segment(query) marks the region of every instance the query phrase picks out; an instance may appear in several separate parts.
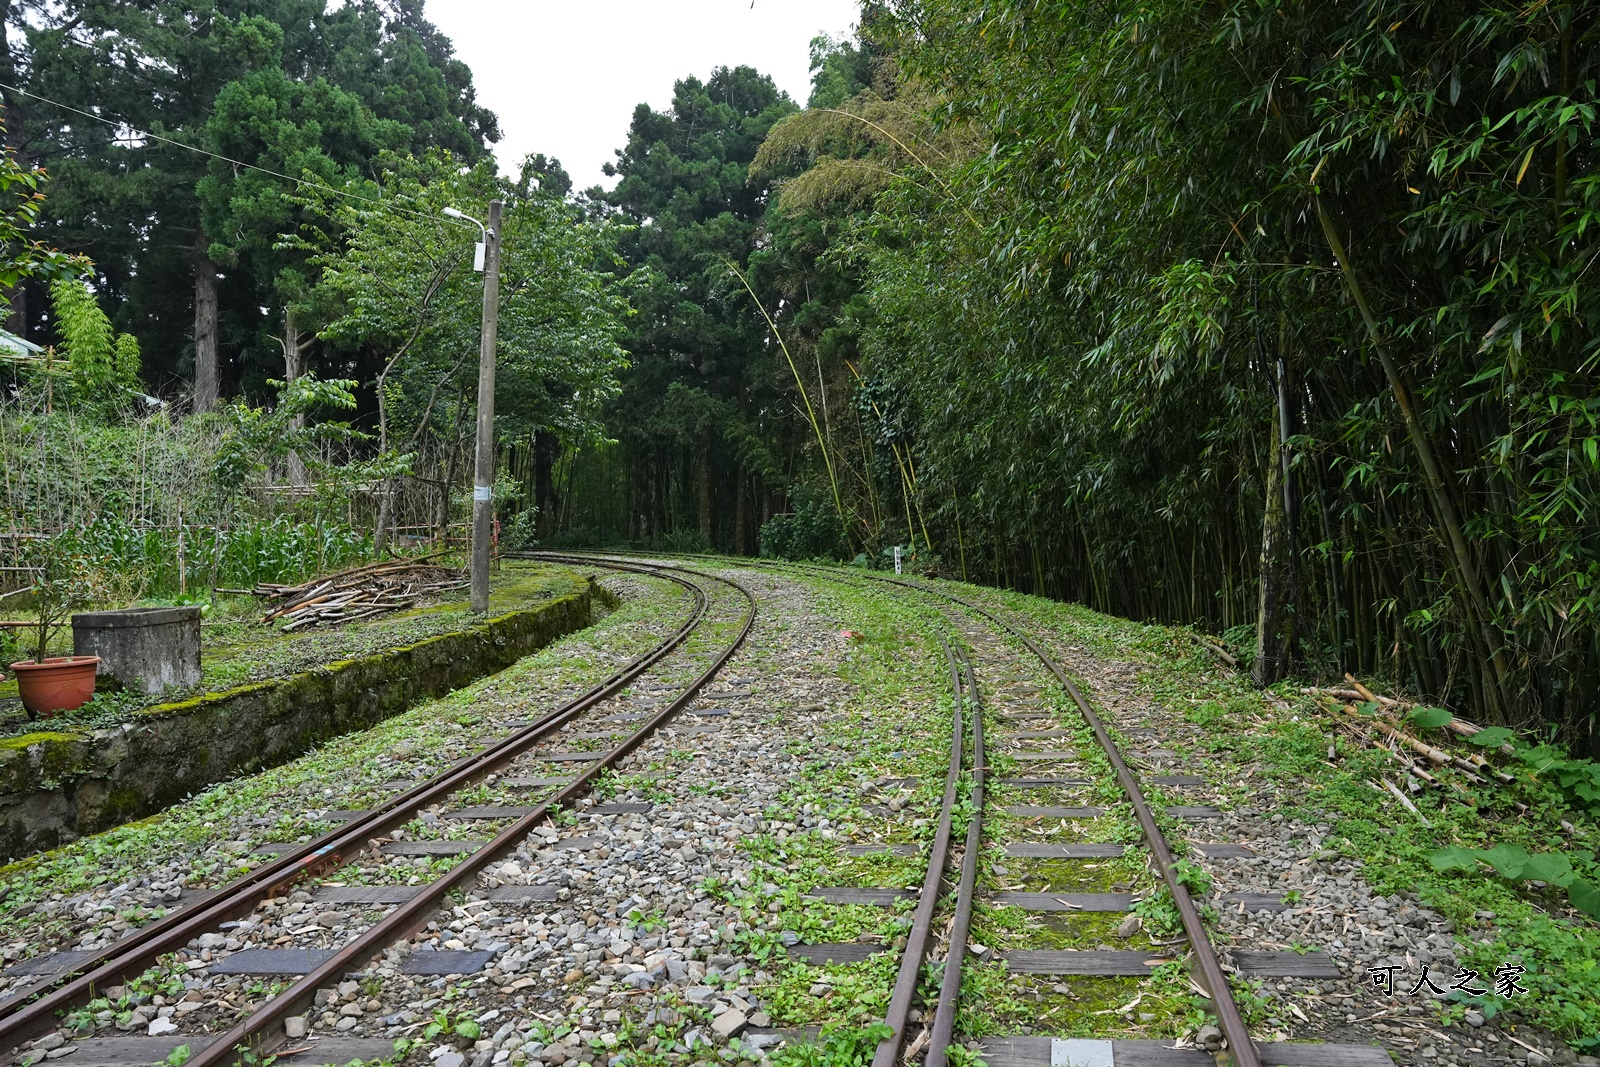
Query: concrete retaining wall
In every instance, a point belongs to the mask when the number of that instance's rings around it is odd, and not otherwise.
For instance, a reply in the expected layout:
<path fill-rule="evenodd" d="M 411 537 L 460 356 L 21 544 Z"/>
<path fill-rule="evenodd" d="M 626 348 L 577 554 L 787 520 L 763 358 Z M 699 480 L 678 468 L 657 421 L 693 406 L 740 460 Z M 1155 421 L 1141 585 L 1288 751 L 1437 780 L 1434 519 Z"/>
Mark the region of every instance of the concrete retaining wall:
<path fill-rule="evenodd" d="M 607 595 L 592 583 L 588 589 L 485 621 L 466 630 L 440 635 L 360 659 L 331 663 L 313 671 L 147 708 L 119 727 L 86 733 L 42 732 L 0 741 L 0 859 L 13 859 L 155 813 L 218 782 L 294 759 L 322 742 L 381 722 L 425 699 L 437 698 L 508 666 L 524 656 L 591 623 L 593 599 Z"/>

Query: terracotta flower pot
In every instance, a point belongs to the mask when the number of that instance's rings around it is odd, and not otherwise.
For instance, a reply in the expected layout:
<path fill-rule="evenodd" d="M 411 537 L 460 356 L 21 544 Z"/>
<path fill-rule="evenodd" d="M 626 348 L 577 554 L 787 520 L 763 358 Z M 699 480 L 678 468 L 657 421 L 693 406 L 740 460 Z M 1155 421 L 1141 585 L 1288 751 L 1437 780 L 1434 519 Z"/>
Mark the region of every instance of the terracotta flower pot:
<path fill-rule="evenodd" d="M 100 658 L 95 656 L 49 657 L 42 663 L 24 661 L 11 663 L 11 670 L 15 673 L 22 702 L 28 711 L 37 715 L 50 715 L 60 711 L 74 710 L 84 705 L 94 695 L 96 671 Z"/>

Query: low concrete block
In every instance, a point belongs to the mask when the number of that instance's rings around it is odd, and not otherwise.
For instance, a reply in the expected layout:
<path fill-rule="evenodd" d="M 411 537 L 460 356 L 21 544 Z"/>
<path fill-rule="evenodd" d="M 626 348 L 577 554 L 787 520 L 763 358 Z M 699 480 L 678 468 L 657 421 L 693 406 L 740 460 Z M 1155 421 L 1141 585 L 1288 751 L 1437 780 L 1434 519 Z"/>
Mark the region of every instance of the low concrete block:
<path fill-rule="evenodd" d="M 110 677 L 121 687 L 157 695 L 170 688 L 196 685 L 201 679 L 201 609 L 197 606 L 134 608 L 74 614 L 72 618 L 74 649 L 76 655 L 101 657 L 97 674 Z"/>

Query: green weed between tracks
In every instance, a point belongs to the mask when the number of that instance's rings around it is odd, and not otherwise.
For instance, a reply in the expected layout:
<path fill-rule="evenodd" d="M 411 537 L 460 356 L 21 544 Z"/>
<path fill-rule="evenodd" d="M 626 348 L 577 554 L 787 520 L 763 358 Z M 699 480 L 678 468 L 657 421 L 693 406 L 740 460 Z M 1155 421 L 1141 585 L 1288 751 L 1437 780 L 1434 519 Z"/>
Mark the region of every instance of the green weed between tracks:
<path fill-rule="evenodd" d="M 820 767 L 785 798 L 783 811 L 823 816 L 862 842 L 861 784 L 910 776 L 919 782 L 905 807 L 914 825 L 885 835 L 886 844 L 930 838 L 947 768 L 951 704 L 939 635 L 950 630 L 935 601 L 897 590 L 789 572 L 818 593 L 819 605 L 861 633 L 842 674 L 859 688 L 847 722 L 831 737 L 853 756 L 831 767 Z M 893 909 L 819 905 L 802 895 L 816 885 L 919 886 L 925 867 L 922 857 L 844 858 L 836 841 L 814 829 L 779 841 L 771 834 L 745 840 L 744 847 L 763 862 L 766 894 L 727 898 L 747 908 L 746 919 L 769 909 L 746 945 L 776 978 L 762 993 L 777 1025 L 823 1024 L 825 1043 L 802 1056 L 846 1057 L 855 1046 L 843 1039 L 828 1045 L 828 1034 L 859 1034 L 859 1027 L 883 1016 L 913 904 Z M 967 956 L 956 1031 L 967 1038 L 1028 1032 L 1075 1036 L 1170 1036 L 1197 1028 L 1206 1015 L 1178 965 L 1159 967 L 1151 978 L 1052 978 L 1008 973 L 1003 963 L 981 963 Z M 1008 756 L 1000 742 L 1004 735 L 993 701 L 985 700 L 989 774 L 985 835 L 989 841 L 1140 841 L 1140 832 L 1091 731 L 1067 696 L 1019 644 L 1011 649 L 1021 670 L 1043 691 L 1046 706 L 1079 755 L 1072 773 L 1092 781 L 1068 799 L 998 786 L 1002 778 L 1043 773 Z M 1043 916 L 979 901 L 974 913 L 971 941 L 986 948 L 1098 947 L 1124 916 Z M 1060 891 L 1087 892 L 1116 888 L 1149 897 L 1158 883 L 1139 850 L 1097 862 L 1059 861 L 1030 865 L 1004 859 L 999 848 L 989 848 L 980 865 L 980 885 L 1013 888 L 1032 871 L 1051 870 Z M 891 949 L 856 965 L 815 967 L 786 960 L 784 937 L 805 942 L 879 938 Z M 1047 803 L 1103 806 L 1107 813 L 1094 820 L 1028 819 L 1005 814 L 1008 804 Z M 922 974 L 923 1001 L 932 1003 L 943 964 L 929 963 Z M 1157 949 L 1141 936 L 1121 947 Z M 990 680 L 979 661 L 980 690 Z"/>
<path fill-rule="evenodd" d="M 1506 765 L 1519 776 L 1516 785 L 1478 788 L 1478 811 L 1428 791 L 1413 797 L 1427 823 L 1384 802 L 1377 803 L 1370 782 L 1395 773 L 1397 765 L 1383 754 L 1356 745 L 1335 730 L 1332 716 L 1287 684 L 1268 696 L 1254 690 L 1241 675 L 1223 671 L 1182 629 L 1144 625 L 1028 596 L 951 584 L 949 588 L 1016 611 L 1054 635 L 1057 641 L 1104 658 L 1142 665 L 1137 684 L 1145 695 L 1205 729 L 1203 745 L 1226 772 L 1217 777 L 1222 786 L 1249 777 L 1277 785 L 1287 799 L 1278 809 L 1287 819 L 1333 827 L 1323 847 L 1360 860 L 1367 883 L 1383 895 L 1413 893 L 1452 924 L 1460 964 L 1487 977 L 1503 962 L 1528 968 L 1520 980 L 1529 992 L 1512 1000 L 1494 995 L 1456 997 L 1439 1008 L 1446 1019 L 1458 1019 L 1468 1008 L 1545 1028 L 1579 1050 L 1600 1048 L 1600 927 L 1570 907 L 1563 889 L 1498 876 L 1493 870 L 1441 871 L 1428 861 L 1431 854 L 1453 846 L 1483 850 L 1502 844 L 1534 854 L 1561 853 L 1592 873 L 1600 826 L 1556 773 Z M 1231 798 L 1248 804 L 1247 790 L 1235 787 Z M 1429 739 L 1451 747 L 1440 734 Z M 1561 759 L 1556 772 L 1573 762 Z"/>
<path fill-rule="evenodd" d="M 815 760 L 768 814 L 768 832 L 743 838 L 741 845 L 758 863 L 751 889 L 721 886 L 718 895 L 739 907 L 750 928 L 738 944 L 773 980 L 758 991 L 775 1025 L 822 1025 L 820 1043 L 779 1050 L 773 1061 L 783 1067 L 850 1067 L 870 1061 L 896 973 L 914 902 L 885 907 L 822 904 L 804 895 L 821 885 L 920 887 L 926 860 L 885 854 L 851 858 L 842 853 L 840 834 L 860 843 L 881 838 L 883 844 L 914 843 L 932 835 L 948 766 L 952 707 L 945 660 L 937 638 L 944 628 L 932 613 L 907 609 L 904 598 L 806 577 L 816 594 L 815 614 L 840 620 L 863 636 L 851 642 L 839 674 L 856 688 L 849 707 L 834 710 L 828 738 L 843 755 L 832 760 Z M 888 950 L 855 964 L 813 966 L 786 956 L 786 944 L 875 940 Z M 904 816 L 892 822 L 862 809 L 895 796 L 905 796 Z M 911 794 L 863 792 L 863 786 L 898 777 L 917 780 Z"/>

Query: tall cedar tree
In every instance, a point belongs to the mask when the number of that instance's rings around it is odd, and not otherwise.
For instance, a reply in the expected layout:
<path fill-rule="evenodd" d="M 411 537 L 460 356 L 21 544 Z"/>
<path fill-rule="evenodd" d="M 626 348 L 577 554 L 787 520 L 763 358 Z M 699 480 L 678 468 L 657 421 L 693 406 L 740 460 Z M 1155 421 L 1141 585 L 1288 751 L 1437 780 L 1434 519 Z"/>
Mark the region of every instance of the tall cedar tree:
<path fill-rule="evenodd" d="M 8 83 L 109 119 L 112 127 L 7 90 L 8 140 L 21 159 L 46 165 L 55 179 L 44 225 L 53 243 L 87 253 L 97 265 L 96 287 L 118 311 L 118 326 L 136 335 L 145 354 L 145 378 L 150 387 L 174 392 L 192 384 L 202 407 L 242 386 L 252 390 L 283 373 L 283 311 L 304 290 L 297 259 L 273 250 L 274 237 L 293 228 L 285 182 L 144 136 L 148 132 L 297 177 L 306 170 L 324 180 L 370 170 L 379 151 L 446 147 L 469 161 L 481 158 L 498 135 L 495 117 L 476 104 L 469 69 L 454 57 L 450 42 L 424 19 L 422 0 L 362 0 L 333 7 L 322 0 L 211 0 L 130 4 L 9 0 L 4 6 L 7 46 L 0 62 Z M 26 288 L 12 297 L 13 324 L 34 335 L 47 336 L 41 301 Z M 364 375 L 371 354 L 356 351 L 331 369 Z"/>
<path fill-rule="evenodd" d="M 767 183 L 747 181 L 749 165 L 771 126 L 796 107 L 767 77 L 745 66 L 716 69 L 707 82 L 691 77 L 676 83 L 672 107 L 660 113 L 641 103 L 635 110 L 627 144 L 606 172 L 622 176 L 606 200 L 638 226 L 623 242 L 621 252 L 636 271 L 649 268 L 635 298 L 638 309 L 626 343 L 633 364 L 608 421 L 626 450 L 629 485 L 629 535 L 652 537 L 688 528 L 704 543 L 744 550 L 750 547 L 752 494 L 771 488 L 755 481 L 740 446 L 754 435 L 745 431 L 760 414 L 770 358 L 765 325 L 729 266 L 747 268 L 770 192 Z"/>

